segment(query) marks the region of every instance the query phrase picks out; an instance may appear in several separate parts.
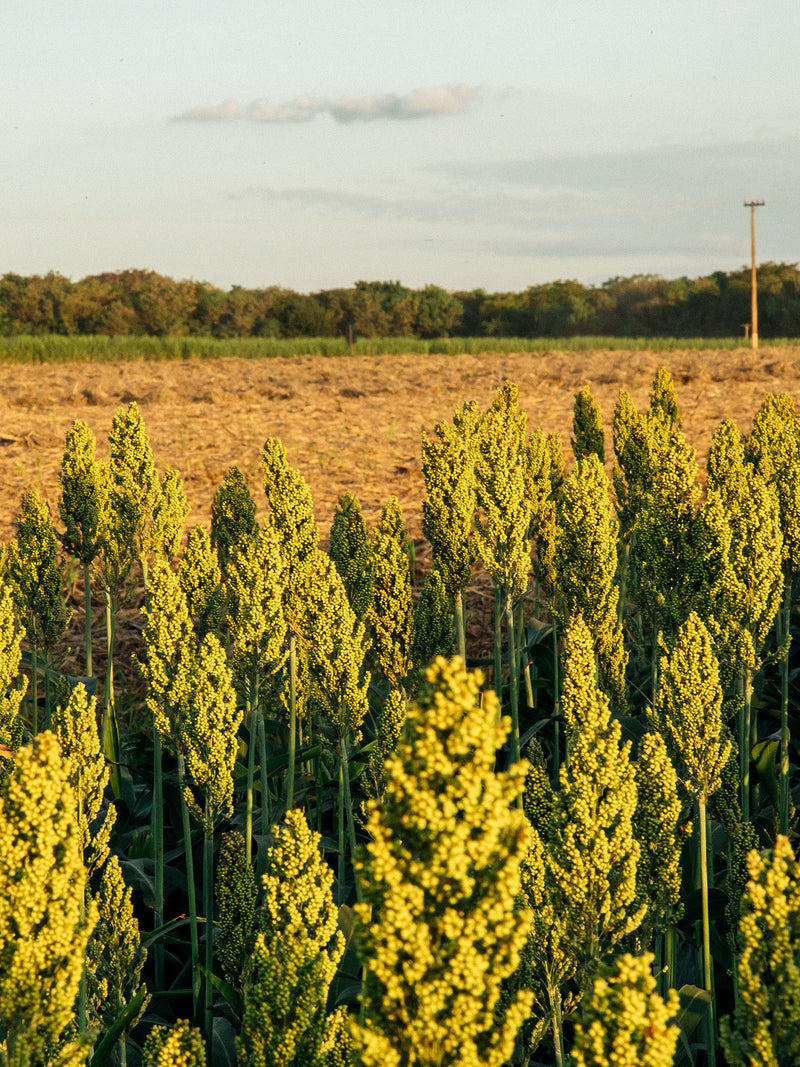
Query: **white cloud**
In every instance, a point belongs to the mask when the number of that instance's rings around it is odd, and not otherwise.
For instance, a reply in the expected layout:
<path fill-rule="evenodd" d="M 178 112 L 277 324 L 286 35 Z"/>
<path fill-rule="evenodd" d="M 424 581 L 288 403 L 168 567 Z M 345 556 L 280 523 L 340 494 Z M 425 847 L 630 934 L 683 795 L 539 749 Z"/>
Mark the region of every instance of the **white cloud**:
<path fill-rule="evenodd" d="M 195 107 L 177 116 L 178 121 L 205 122 L 230 122 L 244 119 L 258 123 L 287 123 L 308 121 L 318 114 L 327 113 L 336 121 L 342 123 L 382 120 L 406 120 L 455 115 L 464 112 L 479 94 L 476 88 L 461 83 L 430 88 L 422 87 L 414 89 L 404 95 L 390 94 L 378 94 L 362 96 L 344 96 L 332 99 L 302 96 L 281 104 L 273 104 L 265 99 L 257 99 L 244 107 L 231 99 L 217 105 Z"/>

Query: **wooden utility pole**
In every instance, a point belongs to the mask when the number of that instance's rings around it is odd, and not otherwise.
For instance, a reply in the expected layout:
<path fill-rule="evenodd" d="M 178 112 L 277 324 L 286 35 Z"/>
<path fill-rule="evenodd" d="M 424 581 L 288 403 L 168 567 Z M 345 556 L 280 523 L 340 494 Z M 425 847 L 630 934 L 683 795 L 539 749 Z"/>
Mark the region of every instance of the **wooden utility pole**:
<path fill-rule="evenodd" d="M 758 349 L 757 285 L 756 264 L 755 217 L 755 207 L 766 205 L 764 200 L 752 200 L 748 202 L 744 202 L 744 206 L 750 208 L 751 216 L 751 325 L 750 336 L 752 349 Z"/>

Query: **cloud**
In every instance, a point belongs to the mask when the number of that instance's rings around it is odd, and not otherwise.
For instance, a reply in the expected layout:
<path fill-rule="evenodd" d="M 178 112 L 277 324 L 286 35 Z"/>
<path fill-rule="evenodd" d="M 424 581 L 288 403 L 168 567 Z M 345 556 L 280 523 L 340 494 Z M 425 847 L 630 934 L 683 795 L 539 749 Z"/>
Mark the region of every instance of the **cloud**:
<path fill-rule="evenodd" d="M 414 89 L 404 95 L 380 94 L 361 96 L 344 96 L 330 99 L 307 96 L 300 96 L 282 104 L 273 104 L 265 99 L 258 99 L 245 106 L 229 99 L 218 105 L 205 105 L 189 109 L 176 117 L 177 121 L 200 122 L 231 122 L 243 120 L 265 124 L 307 122 L 317 115 L 328 113 L 336 122 L 343 123 L 386 120 L 408 120 L 455 115 L 464 112 L 478 96 L 478 89 L 460 83 L 430 88 L 422 87 Z"/>

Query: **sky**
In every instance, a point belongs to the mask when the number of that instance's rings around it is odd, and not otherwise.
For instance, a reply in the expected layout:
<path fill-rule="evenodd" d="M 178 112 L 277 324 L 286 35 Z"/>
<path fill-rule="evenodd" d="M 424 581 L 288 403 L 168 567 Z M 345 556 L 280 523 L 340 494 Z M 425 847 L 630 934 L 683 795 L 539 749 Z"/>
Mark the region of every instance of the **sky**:
<path fill-rule="evenodd" d="M 1 0 L 0 16 L 0 274 L 58 272 L 74 280 L 103 271 L 143 268 L 222 287 L 280 285 L 303 292 L 352 285 L 358 280 L 398 280 L 414 289 L 430 283 L 452 290 L 518 291 L 563 277 L 594 286 L 612 277 L 643 273 L 688 277 L 750 265 L 750 219 L 745 200 L 765 200 L 756 213 L 758 260 L 800 261 L 800 3 L 796 0 L 193 0 Z"/>

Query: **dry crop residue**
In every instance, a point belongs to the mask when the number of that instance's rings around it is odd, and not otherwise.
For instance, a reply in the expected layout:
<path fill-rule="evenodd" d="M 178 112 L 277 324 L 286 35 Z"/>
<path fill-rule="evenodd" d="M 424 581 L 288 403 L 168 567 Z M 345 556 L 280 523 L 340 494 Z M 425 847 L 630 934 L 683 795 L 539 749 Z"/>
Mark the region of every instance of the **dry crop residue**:
<path fill-rule="evenodd" d="M 560 433 L 568 454 L 574 396 L 587 383 L 603 409 L 609 457 L 613 407 L 621 387 L 628 390 L 638 408 L 645 405 L 656 368 L 664 364 L 674 376 L 684 431 L 703 465 L 711 436 L 723 418 L 730 417 L 746 432 L 765 392 L 788 392 L 800 405 L 800 365 L 793 350 L 764 347 L 757 351 L 596 352 L 461 356 L 301 357 L 253 361 L 234 358 L 212 361 L 4 366 L 0 418 L 0 539 L 11 539 L 22 493 L 37 485 L 57 516 L 58 472 L 66 433 L 74 419 L 86 420 L 97 436 L 99 456 L 107 455 L 107 436 L 115 409 L 136 399 L 145 420 L 158 467 L 179 470 L 192 508 L 189 523 L 209 523 L 212 496 L 231 464 L 245 471 L 260 509 L 265 510 L 261 481 L 261 448 L 269 435 L 282 439 L 290 461 L 309 482 L 322 535 L 326 537 L 338 497 L 349 490 L 360 498 L 368 524 L 374 525 L 388 496 L 397 495 L 412 536 L 421 537 L 421 504 L 425 494 L 420 455 L 421 432 L 448 418 L 465 399 L 486 407 L 505 378 L 517 383 L 530 426 Z"/>

